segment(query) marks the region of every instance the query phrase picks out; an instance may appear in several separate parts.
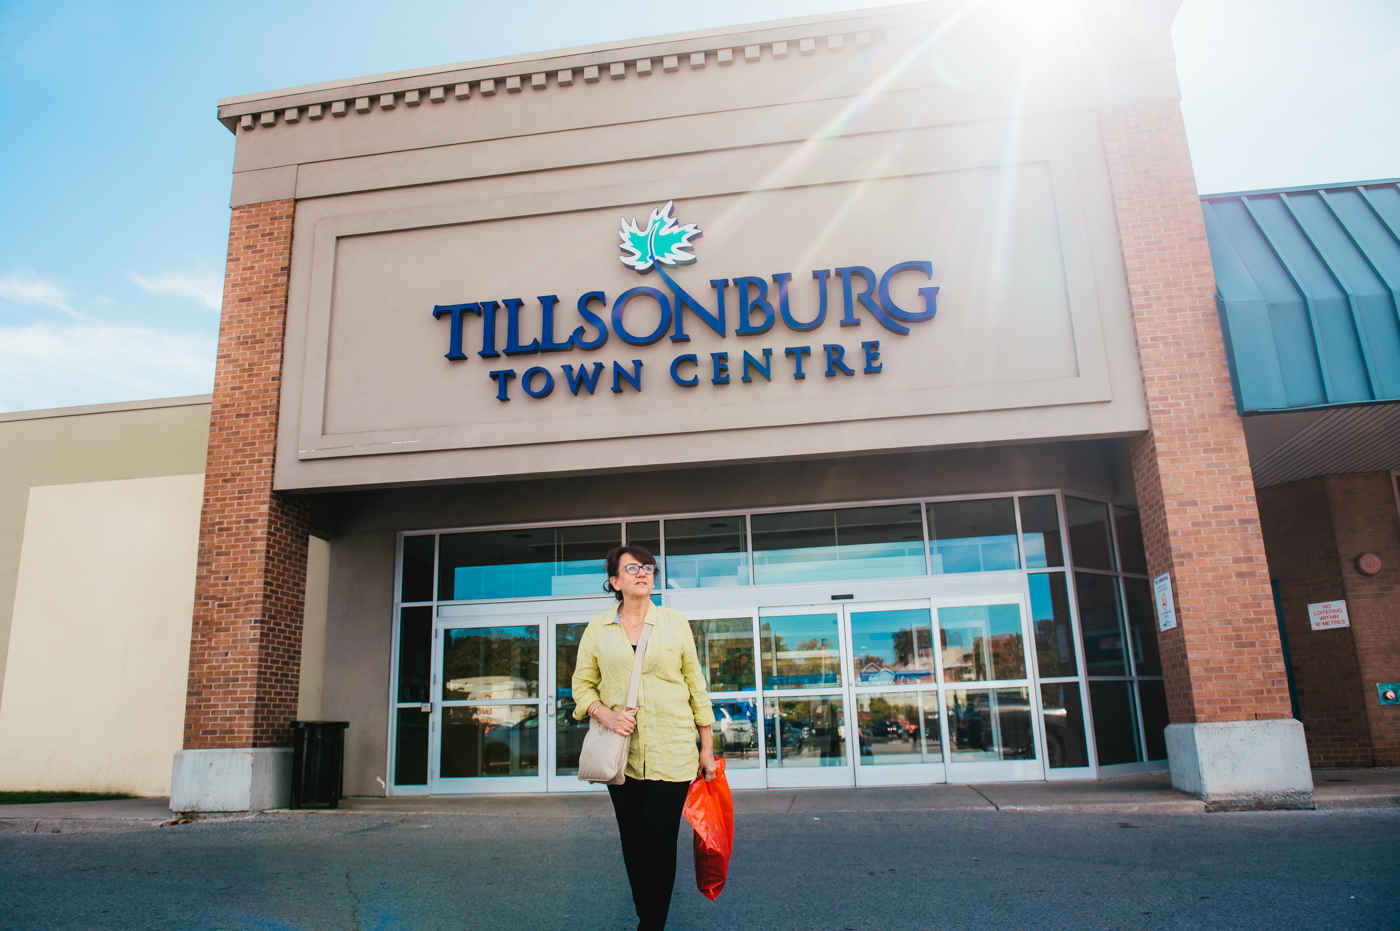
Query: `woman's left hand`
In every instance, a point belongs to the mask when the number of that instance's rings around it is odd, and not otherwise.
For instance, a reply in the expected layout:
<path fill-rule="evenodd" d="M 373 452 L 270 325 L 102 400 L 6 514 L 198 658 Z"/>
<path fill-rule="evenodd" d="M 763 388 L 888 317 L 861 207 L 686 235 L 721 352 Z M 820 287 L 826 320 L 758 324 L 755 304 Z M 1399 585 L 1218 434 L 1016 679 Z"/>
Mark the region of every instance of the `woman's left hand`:
<path fill-rule="evenodd" d="M 701 752 L 697 777 L 703 777 L 706 782 L 712 781 L 717 776 L 717 767 L 712 753 Z"/>

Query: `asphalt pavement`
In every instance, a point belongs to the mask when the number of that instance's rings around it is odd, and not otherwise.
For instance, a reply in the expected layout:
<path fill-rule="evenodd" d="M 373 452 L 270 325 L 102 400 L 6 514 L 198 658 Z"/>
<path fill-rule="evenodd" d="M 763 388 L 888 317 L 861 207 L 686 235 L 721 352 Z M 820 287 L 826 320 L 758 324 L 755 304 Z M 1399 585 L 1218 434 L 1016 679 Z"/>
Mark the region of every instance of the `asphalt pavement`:
<path fill-rule="evenodd" d="M 1400 808 L 1211 814 L 1149 806 L 1134 811 L 1076 808 L 1044 811 L 1016 805 L 931 808 L 915 790 L 742 793 L 729 885 L 714 904 L 694 890 L 689 830 L 682 827 L 680 866 L 670 928 L 708 931 L 845 929 L 1272 929 L 1400 930 Z M 97 830 L 98 818 L 39 819 L 26 831 L 18 818 L 0 836 L 0 927 L 10 931 L 37 929 L 377 929 L 621 931 L 635 927 L 614 824 L 604 798 L 476 801 L 465 809 L 300 811 L 214 818 L 156 828 L 138 817 Z M 130 813 L 161 814 L 148 800 L 131 800 Z"/>

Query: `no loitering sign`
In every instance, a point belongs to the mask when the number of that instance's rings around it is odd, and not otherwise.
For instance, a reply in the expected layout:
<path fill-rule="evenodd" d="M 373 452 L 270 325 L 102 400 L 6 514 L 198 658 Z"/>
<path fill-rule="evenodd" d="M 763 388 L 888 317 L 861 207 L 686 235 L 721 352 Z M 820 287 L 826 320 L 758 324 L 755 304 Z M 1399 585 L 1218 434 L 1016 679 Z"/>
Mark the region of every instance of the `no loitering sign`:
<path fill-rule="evenodd" d="M 1321 630 L 1350 627 L 1345 600 L 1338 600 L 1329 602 L 1309 604 L 1307 608 L 1311 630 Z"/>

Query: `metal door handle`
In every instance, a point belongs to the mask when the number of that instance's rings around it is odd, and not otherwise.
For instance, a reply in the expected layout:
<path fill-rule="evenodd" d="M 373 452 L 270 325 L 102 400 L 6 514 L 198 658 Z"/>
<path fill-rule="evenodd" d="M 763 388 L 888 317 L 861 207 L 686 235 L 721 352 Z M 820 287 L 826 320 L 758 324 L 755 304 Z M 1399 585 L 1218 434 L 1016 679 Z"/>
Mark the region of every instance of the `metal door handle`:
<path fill-rule="evenodd" d="M 551 695 L 546 697 L 546 716 L 555 716 L 554 697 Z"/>

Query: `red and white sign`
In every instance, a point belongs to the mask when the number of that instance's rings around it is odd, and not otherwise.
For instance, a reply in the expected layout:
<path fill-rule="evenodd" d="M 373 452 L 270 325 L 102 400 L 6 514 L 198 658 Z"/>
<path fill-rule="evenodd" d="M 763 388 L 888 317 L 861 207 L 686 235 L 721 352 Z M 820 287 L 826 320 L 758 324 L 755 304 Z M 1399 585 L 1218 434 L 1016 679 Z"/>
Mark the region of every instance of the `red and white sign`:
<path fill-rule="evenodd" d="M 1311 629 L 1320 630 L 1349 627 L 1349 621 L 1345 600 L 1339 600 L 1328 602 L 1311 604 L 1307 606 Z"/>

